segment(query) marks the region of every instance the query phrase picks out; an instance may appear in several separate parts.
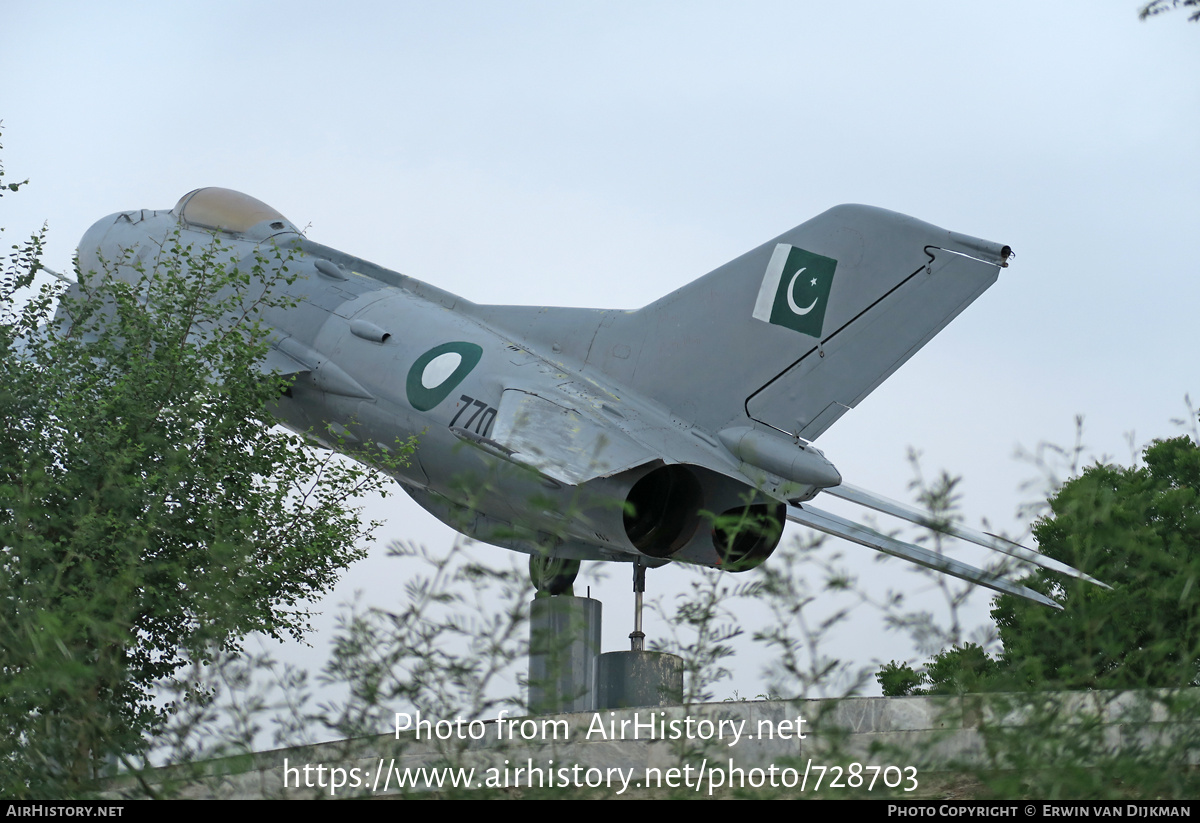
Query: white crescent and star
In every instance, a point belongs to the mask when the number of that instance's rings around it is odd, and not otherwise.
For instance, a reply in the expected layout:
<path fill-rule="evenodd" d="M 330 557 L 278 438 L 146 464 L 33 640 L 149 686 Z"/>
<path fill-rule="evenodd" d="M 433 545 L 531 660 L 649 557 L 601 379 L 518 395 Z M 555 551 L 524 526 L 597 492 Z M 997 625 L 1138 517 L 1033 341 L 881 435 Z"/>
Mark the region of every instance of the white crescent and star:
<path fill-rule="evenodd" d="M 793 292 L 796 280 L 807 268 L 800 268 L 793 276 L 789 284 L 787 291 L 787 300 L 790 310 L 797 315 L 803 316 L 810 312 L 815 306 L 820 297 L 814 299 L 810 305 L 804 308 L 799 307 L 793 299 Z M 811 279 L 811 285 L 816 286 L 816 278 Z"/>

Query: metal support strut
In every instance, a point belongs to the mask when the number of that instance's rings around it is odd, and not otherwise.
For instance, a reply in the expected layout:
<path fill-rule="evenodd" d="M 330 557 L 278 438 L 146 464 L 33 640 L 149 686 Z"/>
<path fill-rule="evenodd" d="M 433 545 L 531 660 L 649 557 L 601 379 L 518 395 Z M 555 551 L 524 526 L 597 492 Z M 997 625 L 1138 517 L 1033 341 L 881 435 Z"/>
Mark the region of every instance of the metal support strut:
<path fill-rule="evenodd" d="M 640 652 L 644 650 L 645 635 L 642 628 L 643 595 L 645 591 L 645 584 L 646 566 L 636 559 L 633 565 L 633 588 L 635 595 L 634 631 L 629 635 L 631 642 L 631 651 Z"/>

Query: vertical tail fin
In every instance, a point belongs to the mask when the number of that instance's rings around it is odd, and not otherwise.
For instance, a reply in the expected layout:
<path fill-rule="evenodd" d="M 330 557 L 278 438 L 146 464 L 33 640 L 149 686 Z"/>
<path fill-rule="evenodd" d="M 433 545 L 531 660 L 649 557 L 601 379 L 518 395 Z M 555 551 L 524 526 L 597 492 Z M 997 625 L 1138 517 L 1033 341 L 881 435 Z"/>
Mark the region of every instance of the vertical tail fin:
<path fill-rule="evenodd" d="M 891 374 L 995 281 L 1011 252 L 1007 247 L 941 229 L 906 216 L 873 207 L 850 205 L 833 208 L 638 311 L 605 313 L 589 349 L 588 364 L 655 398 L 700 425 L 716 430 L 750 419 L 795 436 L 813 440 Z"/>

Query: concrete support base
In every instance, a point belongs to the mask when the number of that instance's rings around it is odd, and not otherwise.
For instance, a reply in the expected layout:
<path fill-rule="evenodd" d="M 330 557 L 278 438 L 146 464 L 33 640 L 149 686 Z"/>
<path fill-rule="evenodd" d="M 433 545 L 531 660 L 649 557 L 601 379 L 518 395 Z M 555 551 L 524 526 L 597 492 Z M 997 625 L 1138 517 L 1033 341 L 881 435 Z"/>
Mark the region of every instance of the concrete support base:
<path fill-rule="evenodd" d="M 537 715 L 593 711 L 596 707 L 596 660 L 601 647 L 602 602 L 590 598 L 559 595 L 535 598 L 530 605 L 529 684 L 530 713 Z"/>
<path fill-rule="evenodd" d="M 641 651 L 603 653 L 598 658 L 598 709 L 612 709 L 677 705 L 682 701 L 683 687 L 683 659 L 672 654 Z"/>

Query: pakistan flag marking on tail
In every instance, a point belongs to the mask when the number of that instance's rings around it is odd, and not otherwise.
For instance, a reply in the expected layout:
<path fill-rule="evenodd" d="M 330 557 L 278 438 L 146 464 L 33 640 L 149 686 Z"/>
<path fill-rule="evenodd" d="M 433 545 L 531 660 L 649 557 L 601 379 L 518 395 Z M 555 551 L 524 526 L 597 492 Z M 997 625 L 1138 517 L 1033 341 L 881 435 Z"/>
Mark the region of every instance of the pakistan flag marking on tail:
<path fill-rule="evenodd" d="M 781 243 L 776 245 L 763 279 L 752 316 L 765 322 L 786 327 L 811 336 L 820 337 L 837 261 L 793 246 Z"/>

